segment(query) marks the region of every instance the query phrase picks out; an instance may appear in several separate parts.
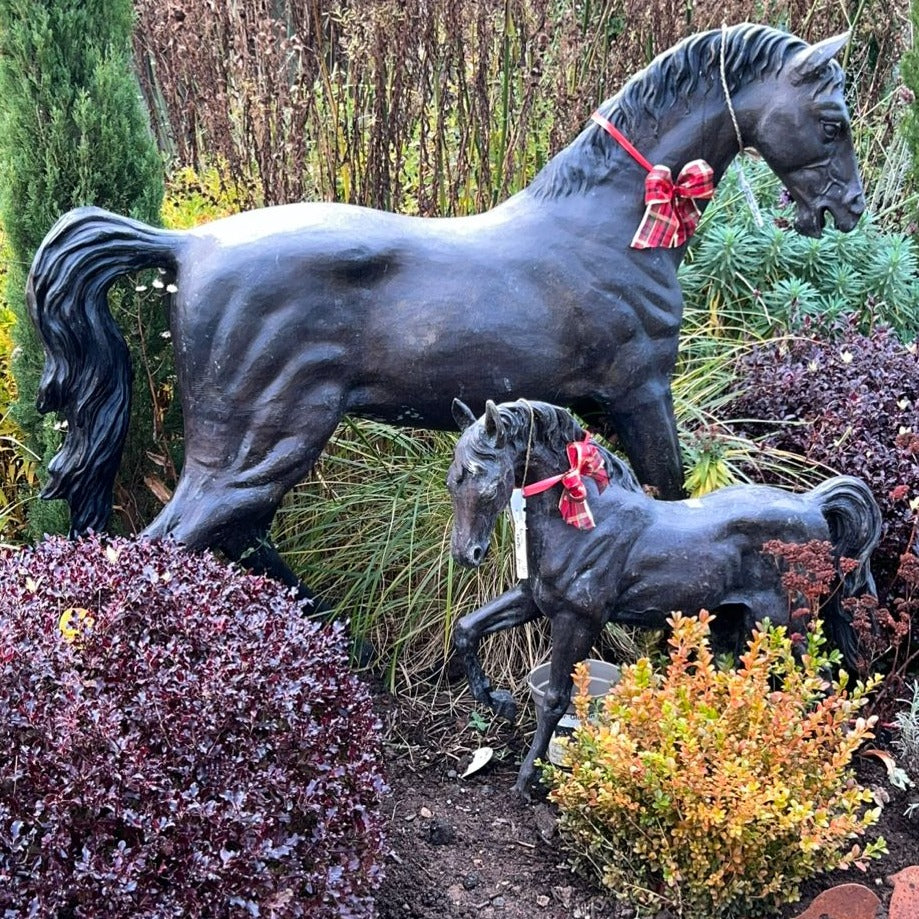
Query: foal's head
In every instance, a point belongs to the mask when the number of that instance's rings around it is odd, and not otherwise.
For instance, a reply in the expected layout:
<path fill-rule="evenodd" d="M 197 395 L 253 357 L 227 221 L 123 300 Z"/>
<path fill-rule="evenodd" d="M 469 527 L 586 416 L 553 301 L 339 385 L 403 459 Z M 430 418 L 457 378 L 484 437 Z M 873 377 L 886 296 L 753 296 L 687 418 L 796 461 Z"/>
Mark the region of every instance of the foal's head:
<path fill-rule="evenodd" d="M 462 564 L 473 566 L 481 564 L 488 550 L 491 533 L 500 512 L 509 502 L 514 486 L 532 482 L 544 476 L 564 471 L 567 463 L 566 445 L 585 438 L 585 431 L 567 410 L 547 403 L 522 399 L 497 406 L 489 400 L 482 418 L 477 420 L 468 407 L 458 400 L 453 403 L 454 418 L 462 431 L 447 478 L 447 484 L 453 502 L 454 518 L 452 549 L 454 558 Z"/>
<path fill-rule="evenodd" d="M 490 537 L 499 513 L 508 505 L 515 482 L 515 451 L 509 443 L 504 422 L 496 405 L 489 400 L 483 419 L 477 421 L 466 405 L 454 399 L 453 415 L 463 433 L 455 449 L 454 458 L 447 475 L 447 485 L 452 500 L 454 516 L 451 551 L 456 561 L 473 568 L 481 564 L 489 549 Z"/>

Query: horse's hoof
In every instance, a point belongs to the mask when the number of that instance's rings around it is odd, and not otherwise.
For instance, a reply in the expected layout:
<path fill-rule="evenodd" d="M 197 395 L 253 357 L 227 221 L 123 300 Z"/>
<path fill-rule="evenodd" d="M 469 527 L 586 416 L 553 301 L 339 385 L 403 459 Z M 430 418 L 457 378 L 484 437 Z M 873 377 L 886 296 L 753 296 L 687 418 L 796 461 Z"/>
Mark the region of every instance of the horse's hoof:
<path fill-rule="evenodd" d="M 515 784 L 513 791 L 522 801 L 528 804 L 533 804 L 533 797 L 532 790 L 527 786 L 522 787 L 517 784 Z"/>
<path fill-rule="evenodd" d="M 525 774 L 521 771 L 514 785 L 513 790 L 515 794 L 528 803 L 532 803 L 534 799 L 534 790 L 533 786 L 534 778 L 534 772 L 530 771 Z"/>
<path fill-rule="evenodd" d="M 496 716 L 510 722 L 516 721 L 517 708 L 517 704 L 510 692 L 506 690 L 493 690 L 490 695 L 489 703 Z"/>

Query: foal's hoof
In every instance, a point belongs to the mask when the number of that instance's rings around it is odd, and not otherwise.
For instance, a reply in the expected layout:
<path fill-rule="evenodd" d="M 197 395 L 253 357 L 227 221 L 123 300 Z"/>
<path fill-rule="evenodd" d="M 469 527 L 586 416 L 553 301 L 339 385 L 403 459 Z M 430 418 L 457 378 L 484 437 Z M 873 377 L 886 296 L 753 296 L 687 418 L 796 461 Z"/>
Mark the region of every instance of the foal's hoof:
<path fill-rule="evenodd" d="M 536 770 L 532 767 L 522 766 L 513 789 L 516 794 L 524 801 L 531 803 L 536 799 L 545 796 L 544 792 L 540 794 L 541 789 L 538 785 Z"/>
<path fill-rule="evenodd" d="M 490 693 L 489 705 L 498 717 L 507 721 L 512 722 L 516 720 L 517 708 L 517 704 L 510 692 L 506 690 L 495 690 Z"/>

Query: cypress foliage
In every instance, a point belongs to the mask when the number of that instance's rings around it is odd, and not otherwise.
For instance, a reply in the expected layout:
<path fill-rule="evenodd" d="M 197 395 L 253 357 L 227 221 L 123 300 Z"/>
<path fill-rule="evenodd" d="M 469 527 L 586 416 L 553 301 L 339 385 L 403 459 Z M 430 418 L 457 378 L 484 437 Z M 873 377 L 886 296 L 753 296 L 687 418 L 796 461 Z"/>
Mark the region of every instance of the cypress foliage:
<path fill-rule="evenodd" d="M 62 439 L 53 417 L 41 418 L 33 407 L 43 362 L 43 351 L 25 310 L 25 280 L 35 250 L 56 219 L 72 207 L 92 203 L 156 224 L 163 199 L 163 164 L 155 146 L 132 65 L 131 42 L 133 11 L 131 0 L 0 0 L 0 216 L 14 255 L 5 296 L 16 314 L 14 374 L 20 395 L 14 414 L 45 467 Z M 144 360 L 164 374 L 166 316 L 158 297 L 143 299 L 134 296 L 132 285 L 111 292 L 112 309 L 130 344 L 136 373 L 133 418 L 121 472 L 121 497 L 142 495 L 145 454 L 152 446 L 153 408 Z M 34 536 L 66 528 L 66 509 L 62 502 L 33 502 L 30 527 Z M 133 506 L 131 513 L 135 521 L 151 509 Z"/>
<path fill-rule="evenodd" d="M 900 125 L 901 130 L 907 142 L 912 158 L 912 179 L 919 182 L 919 48 L 914 40 L 910 47 L 902 56 L 900 63 L 900 71 L 901 79 L 912 95 L 907 111 Z M 910 0 L 910 18 L 914 36 L 919 28 L 919 0 Z"/>

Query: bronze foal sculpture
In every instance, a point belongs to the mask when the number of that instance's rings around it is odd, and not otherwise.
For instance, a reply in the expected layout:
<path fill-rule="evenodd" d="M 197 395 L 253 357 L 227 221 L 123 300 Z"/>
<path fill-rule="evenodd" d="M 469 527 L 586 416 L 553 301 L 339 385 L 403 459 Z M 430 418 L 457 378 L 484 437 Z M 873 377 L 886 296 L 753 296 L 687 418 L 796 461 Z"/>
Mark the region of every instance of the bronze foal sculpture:
<path fill-rule="evenodd" d="M 875 591 L 869 559 L 881 535 L 881 514 L 869 488 L 859 479 L 837 475 L 803 495 L 768 486 L 742 485 L 723 488 L 697 500 L 657 501 L 647 495 L 625 463 L 591 439 L 566 410 L 542 403 L 521 400 L 497 406 L 491 402 L 479 421 L 463 403 L 455 403 L 456 420 L 463 429 L 447 479 L 454 507 L 453 554 L 459 563 L 477 567 L 485 558 L 496 517 L 507 504 L 514 486 L 524 488 L 529 578 L 459 621 L 453 635 L 474 697 L 508 719 L 515 716 L 514 698 L 506 691 L 492 689 L 478 659 L 478 644 L 484 636 L 545 616 L 550 620 L 552 642 L 550 680 L 532 744 L 521 767 L 515 788 L 526 795 L 535 774 L 535 761 L 545 755 L 549 741 L 571 698 L 573 665 L 586 658 L 606 622 L 616 622 L 662 629 L 671 610 L 692 614 L 704 608 L 715 613 L 717 631 L 739 654 L 754 624 L 767 617 L 776 626 L 790 623 L 789 599 L 777 563 L 761 551 L 768 540 L 796 543 L 830 541 L 835 558 L 852 558 L 858 565 L 843 577 L 822 610 L 829 632 L 849 663 L 854 663 L 857 648 L 853 628 L 841 605 L 841 598 Z"/>

